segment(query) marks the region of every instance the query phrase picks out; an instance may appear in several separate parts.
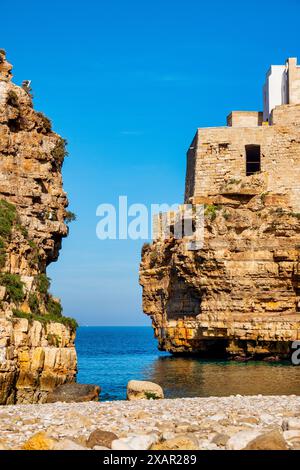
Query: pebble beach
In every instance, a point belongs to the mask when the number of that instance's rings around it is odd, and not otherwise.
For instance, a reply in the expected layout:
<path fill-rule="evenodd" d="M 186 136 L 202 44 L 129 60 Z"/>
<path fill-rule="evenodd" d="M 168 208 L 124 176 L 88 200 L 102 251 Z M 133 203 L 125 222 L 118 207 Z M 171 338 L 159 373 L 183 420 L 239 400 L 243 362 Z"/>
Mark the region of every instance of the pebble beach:
<path fill-rule="evenodd" d="M 66 403 L 59 402 L 48 404 L 20 405 L 0 406 L 0 450 L 22 449 L 29 450 L 150 450 L 207 450 L 274 449 L 291 450 L 300 449 L 300 397 L 295 395 L 287 396 L 244 396 L 237 395 L 226 397 L 191 398 L 100 402 Z"/>

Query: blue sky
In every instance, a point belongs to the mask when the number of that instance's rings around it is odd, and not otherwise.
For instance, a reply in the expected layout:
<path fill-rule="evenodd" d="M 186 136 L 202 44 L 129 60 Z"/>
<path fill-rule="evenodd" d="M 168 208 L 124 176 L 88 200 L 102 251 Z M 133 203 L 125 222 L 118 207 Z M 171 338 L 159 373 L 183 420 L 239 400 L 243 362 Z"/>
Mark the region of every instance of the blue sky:
<path fill-rule="evenodd" d="M 0 46 L 6 49 L 8 58 L 14 65 L 14 80 L 18 85 L 25 79 L 32 79 L 35 108 L 52 118 L 54 129 L 68 140 L 70 156 L 66 160 L 63 171 L 65 188 L 69 195 L 70 207 L 77 215 L 78 220 L 71 225 L 69 238 L 64 241 L 59 260 L 49 267 L 53 293 L 61 297 L 65 314 L 77 318 L 82 325 L 141 325 L 150 323 L 141 308 L 141 291 L 137 281 L 142 240 L 99 241 L 96 237 L 96 207 L 101 203 L 117 203 L 119 195 L 128 195 L 128 203 L 177 203 L 183 201 L 185 168 L 185 154 L 197 127 L 224 125 L 227 114 L 232 110 L 261 110 L 262 95 L 261 88 L 268 65 L 283 63 L 288 56 L 300 56 L 299 29 L 300 5 L 299 0 L 243 2 L 239 1 L 155 0 L 115 0 L 55 1 L 48 2 L 16 0 L 12 3 L 5 0 L 1 4 Z"/>

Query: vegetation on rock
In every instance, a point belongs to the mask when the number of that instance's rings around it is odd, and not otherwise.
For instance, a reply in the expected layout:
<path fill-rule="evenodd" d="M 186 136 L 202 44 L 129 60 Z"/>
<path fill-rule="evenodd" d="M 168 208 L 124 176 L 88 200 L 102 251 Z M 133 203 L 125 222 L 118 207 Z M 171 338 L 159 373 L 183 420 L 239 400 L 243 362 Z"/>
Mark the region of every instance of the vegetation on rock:
<path fill-rule="evenodd" d="M 6 295 L 8 299 L 9 300 L 15 303 L 18 303 L 24 300 L 25 295 L 24 290 L 24 284 L 21 280 L 19 275 L 15 274 L 8 273 L 4 273 L 0 275 L 0 284 L 6 287 Z"/>
<path fill-rule="evenodd" d="M 19 318 L 23 318 L 27 319 L 31 322 L 36 321 L 38 321 L 43 324 L 47 324 L 52 322 L 61 323 L 68 327 L 69 327 L 74 330 L 78 327 L 78 324 L 76 320 L 72 318 L 63 316 L 57 316 L 52 314 L 40 315 L 31 313 L 27 313 L 23 311 L 18 309 L 14 309 L 13 311 L 14 317 Z"/>
<path fill-rule="evenodd" d="M 65 213 L 64 220 L 66 224 L 67 222 L 67 224 L 71 222 L 76 220 L 76 214 L 70 211 L 66 211 Z"/>
<path fill-rule="evenodd" d="M 205 204 L 205 210 L 204 212 L 205 216 L 209 217 L 212 221 L 215 220 L 216 216 L 217 216 L 217 212 L 219 209 L 219 207 L 215 205 L 211 204 Z"/>
<path fill-rule="evenodd" d="M 47 294 L 48 290 L 50 287 L 51 280 L 47 276 L 47 275 L 43 273 L 36 275 L 35 279 L 37 290 L 40 294 Z"/>
<path fill-rule="evenodd" d="M 0 203 L 0 237 L 2 237 L 6 239 L 10 237 L 14 221 L 15 221 L 17 213 L 16 211 L 16 207 L 12 204 L 1 198 Z"/>
<path fill-rule="evenodd" d="M 68 153 L 66 149 L 67 143 L 66 139 L 60 138 L 56 145 L 51 152 L 52 157 L 57 161 L 57 162 L 62 163 L 64 159 L 68 154 Z"/>

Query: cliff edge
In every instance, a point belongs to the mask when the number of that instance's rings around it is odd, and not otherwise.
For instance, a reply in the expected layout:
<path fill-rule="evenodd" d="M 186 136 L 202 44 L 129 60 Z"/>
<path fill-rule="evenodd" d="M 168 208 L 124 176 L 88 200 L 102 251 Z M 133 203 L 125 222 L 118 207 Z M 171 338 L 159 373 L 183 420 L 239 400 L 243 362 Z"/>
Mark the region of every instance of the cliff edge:
<path fill-rule="evenodd" d="M 50 120 L 41 113 L 33 110 L 30 82 L 24 82 L 21 88 L 12 83 L 12 67 L 6 59 L 5 51 L 0 49 L 0 404 L 43 402 L 49 391 L 53 390 L 57 385 L 75 380 L 77 367 L 76 353 L 74 344 L 76 327 L 75 321 L 62 315 L 62 308 L 59 301 L 49 293 L 50 281 L 46 274 L 47 265 L 58 258 L 62 238 L 68 235 L 68 228 L 65 222 L 69 215 L 66 209 L 68 202 L 66 194 L 63 189 L 61 170 L 66 153 L 65 140 L 53 132 Z"/>
<path fill-rule="evenodd" d="M 160 219 L 156 238 L 153 243 L 144 245 L 140 270 L 140 282 L 143 288 L 143 310 L 151 318 L 160 349 L 176 353 L 193 353 L 250 358 L 290 358 L 292 351 L 292 342 L 300 339 L 300 142 L 299 138 L 300 118 L 300 67 L 296 65 L 296 59 L 289 59 L 282 69 L 282 79 L 288 81 L 287 96 L 273 108 L 267 107 L 268 121 L 263 121 L 261 112 L 234 111 L 228 117 L 226 127 L 199 128 L 187 153 L 187 167 L 185 191 L 185 202 L 192 225 L 197 226 L 197 208 L 202 207 L 204 216 L 202 222 L 203 230 L 202 245 L 198 246 L 195 232 L 175 237 L 178 216 L 185 206 L 176 214 L 170 213 Z M 276 96 L 281 98 L 279 82 Z M 269 97 L 275 91 L 270 88 Z M 168 221 L 162 228 L 162 220 Z"/>

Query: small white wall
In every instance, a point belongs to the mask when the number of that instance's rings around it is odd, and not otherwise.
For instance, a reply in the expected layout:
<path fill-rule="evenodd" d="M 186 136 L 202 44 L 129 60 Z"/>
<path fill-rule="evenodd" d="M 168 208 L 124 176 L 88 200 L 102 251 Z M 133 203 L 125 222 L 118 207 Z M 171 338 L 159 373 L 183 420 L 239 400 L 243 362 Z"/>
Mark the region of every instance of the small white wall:
<path fill-rule="evenodd" d="M 287 80 L 286 67 L 283 65 L 272 65 L 269 70 L 266 77 L 266 81 L 263 89 L 264 99 L 264 104 L 263 117 L 264 121 L 268 120 L 272 110 L 279 105 L 285 104 L 287 101 Z"/>
<path fill-rule="evenodd" d="M 4 81 L 0 80 L 0 105 L 5 104 L 7 96 L 7 88 L 8 86 L 6 81 Z"/>

